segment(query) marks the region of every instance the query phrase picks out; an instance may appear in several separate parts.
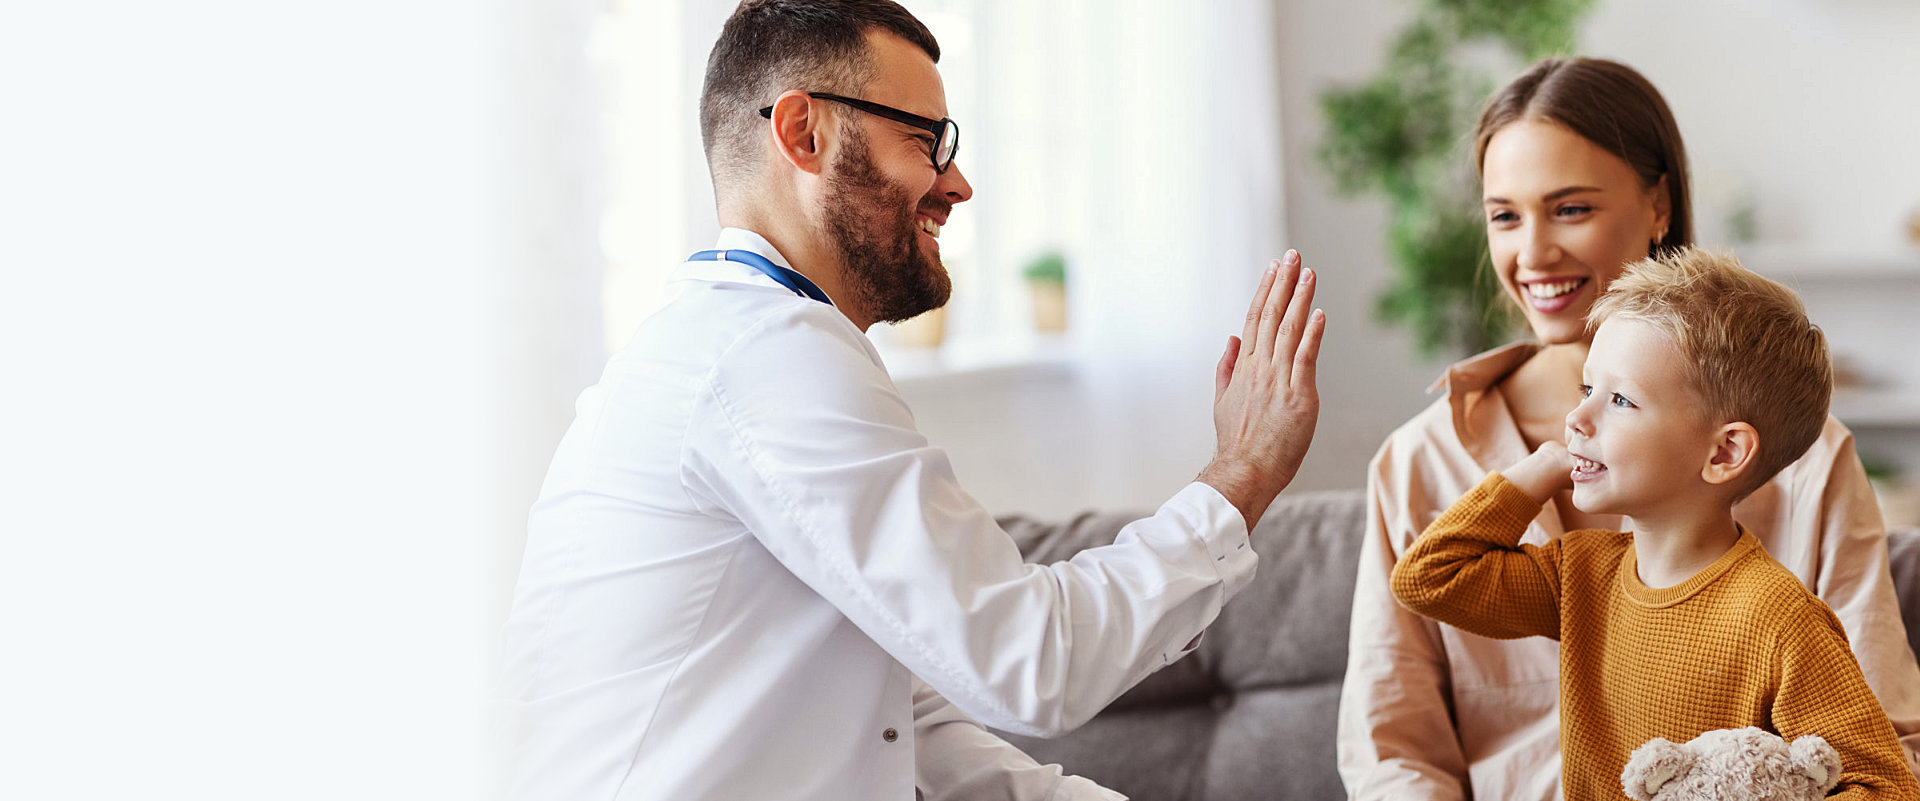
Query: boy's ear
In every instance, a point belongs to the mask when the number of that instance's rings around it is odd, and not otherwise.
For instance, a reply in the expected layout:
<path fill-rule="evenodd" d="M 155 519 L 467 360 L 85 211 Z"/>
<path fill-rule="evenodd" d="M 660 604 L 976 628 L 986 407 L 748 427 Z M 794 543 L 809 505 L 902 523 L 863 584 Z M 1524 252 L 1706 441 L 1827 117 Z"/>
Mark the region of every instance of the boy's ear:
<path fill-rule="evenodd" d="M 822 104 L 815 104 L 806 93 L 798 90 L 791 90 L 782 94 L 773 104 L 768 124 L 773 134 L 773 145 L 783 160 L 804 172 L 820 175 L 825 169 L 825 137 L 831 133 L 827 119 L 815 113 Z"/>
<path fill-rule="evenodd" d="M 1756 462 L 1760 445 L 1757 432 L 1749 423 L 1735 422 L 1722 425 L 1716 434 L 1716 439 L 1712 453 L 1702 471 L 1702 479 L 1711 484 L 1720 485 L 1732 482 L 1741 476 Z"/>

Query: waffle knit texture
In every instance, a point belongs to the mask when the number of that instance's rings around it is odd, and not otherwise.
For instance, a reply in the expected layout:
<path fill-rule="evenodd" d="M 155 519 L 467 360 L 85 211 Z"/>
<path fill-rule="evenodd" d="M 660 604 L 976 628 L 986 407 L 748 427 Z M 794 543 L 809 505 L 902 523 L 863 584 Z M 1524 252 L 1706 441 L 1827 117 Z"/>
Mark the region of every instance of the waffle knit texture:
<path fill-rule="evenodd" d="M 1737 544 L 1715 562 L 1678 586 L 1654 589 L 1639 582 L 1631 533 L 1598 530 L 1574 531 L 1542 547 L 1519 542 L 1543 506 L 1495 472 L 1430 525 L 1392 572 L 1392 590 L 1404 607 L 1481 636 L 1506 639 L 1540 635 L 1561 640 L 1560 695 L 1564 791 L 1570 801 L 1622 798 L 1621 775 L 1632 750 L 1655 736 L 1685 743 L 1706 730 L 1758 726 L 1791 740 L 1803 734 L 1818 734 L 1836 748 L 1843 766 L 1833 798 L 1920 798 L 1920 791 L 1882 707 L 1865 683 L 1841 625 L 1825 605 L 1768 555 L 1742 526 Z"/>

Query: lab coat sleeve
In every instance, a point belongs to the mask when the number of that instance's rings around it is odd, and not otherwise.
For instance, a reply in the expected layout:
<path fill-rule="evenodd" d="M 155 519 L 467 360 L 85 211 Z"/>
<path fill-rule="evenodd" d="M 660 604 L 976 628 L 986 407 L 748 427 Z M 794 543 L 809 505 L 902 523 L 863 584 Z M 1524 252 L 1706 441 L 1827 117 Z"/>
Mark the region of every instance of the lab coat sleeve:
<path fill-rule="evenodd" d="M 681 456 L 688 496 L 707 513 L 733 516 L 779 561 L 896 659 L 975 720 L 1011 732 L 1047 738 L 1076 728 L 1145 676 L 1185 654 L 1224 605 L 1253 575 L 1255 561 L 1241 514 L 1214 489 L 1198 482 L 1188 485 L 1150 517 L 1126 526 L 1114 542 L 1052 565 L 1024 565 L 1015 545 L 982 506 L 962 490 L 944 453 L 928 444 L 864 336 L 823 304 L 788 305 L 746 327 L 707 375 L 692 409 L 694 428 L 713 436 L 690 436 Z"/>
<path fill-rule="evenodd" d="M 1126 796 L 1078 776 L 1067 775 L 1057 763 L 1044 765 L 966 716 L 939 694 L 916 678 L 913 683 L 915 730 L 915 778 L 923 801 L 978 801 L 982 799 L 1004 799 L 1008 801 L 1124 801 Z"/>

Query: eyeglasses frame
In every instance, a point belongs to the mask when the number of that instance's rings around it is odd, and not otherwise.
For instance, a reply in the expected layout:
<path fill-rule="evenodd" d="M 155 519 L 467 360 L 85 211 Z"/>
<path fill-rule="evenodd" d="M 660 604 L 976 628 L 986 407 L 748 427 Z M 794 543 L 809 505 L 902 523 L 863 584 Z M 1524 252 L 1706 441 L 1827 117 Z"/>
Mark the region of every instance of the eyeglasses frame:
<path fill-rule="evenodd" d="M 869 101 L 821 92 L 807 92 L 808 97 L 841 103 L 861 111 L 918 128 L 935 136 L 935 142 L 932 156 L 937 174 L 944 174 L 957 156 L 959 143 L 959 126 L 950 118 L 935 120 L 898 109 Z M 940 140 L 947 130 L 951 130 L 953 137 L 952 147 L 944 163 L 937 159 Z M 758 110 L 760 116 L 770 119 L 773 105 Z"/>

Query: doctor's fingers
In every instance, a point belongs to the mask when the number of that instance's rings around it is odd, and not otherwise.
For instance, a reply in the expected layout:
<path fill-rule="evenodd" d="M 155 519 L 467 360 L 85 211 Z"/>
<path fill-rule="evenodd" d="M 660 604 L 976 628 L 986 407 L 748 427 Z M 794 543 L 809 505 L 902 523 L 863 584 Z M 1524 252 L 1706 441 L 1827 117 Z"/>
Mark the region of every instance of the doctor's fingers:
<path fill-rule="evenodd" d="M 1268 293 L 1261 311 L 1254 353 L 1260 364 L 1268 364 L 1274 360 L 1278 350 L 1276 340 L 1282 328 L 1282 318 L 1297 290 L 1297 285 L 1301 272 L 1301 261 L 1297 251 L 1289 250 L 1281 263 L 1273 285 Z M 1291 349 L 1287 355 L 1291 358 Z"/>
<path fill-rule="evenodd" d="M 1249 306 L 1242 333 L 1239 339 L 1240 344 L 1239 355 L 1244 362 L 1255 354 L 1261 316 L 1266 306 L 1266 300 L 1276 282 L 1276 278 L 1281 266 L 1280 260 L 1273 260 L 1263 271 Z"/>
<path fill-rule="evenodd" d="M 1295 393 L 1309 394 L 1317 400 L 1317 361 L 1326 325 L 1325 311 L 1313 309 L 1305 326 L 1305 333 L 1293 357 L 1290 386 Z"/>
<path fill-rule="evenodd" d="M 1215 399 L 1216 405 L 1229 388 L 1236 363 L 1241 352 L 1241 338 L 1234 336 L 1229 336 L 1227 345 L 1221 358 L 1216 367 L 1215 383 L 1216 387 Z"/>
<path fill-rule="evenodd" d="M 1313 308 L 1312 303 L 1315 295 L 1317 275 L 1312 270 L 1302 266 L 1299 271 L 1296 285 L 1279 325 L 1276 337 L 1274 359 L 1284 381 L 1290 377 L 1291 367 L 1301 346 L 1306 327 Z"/>

